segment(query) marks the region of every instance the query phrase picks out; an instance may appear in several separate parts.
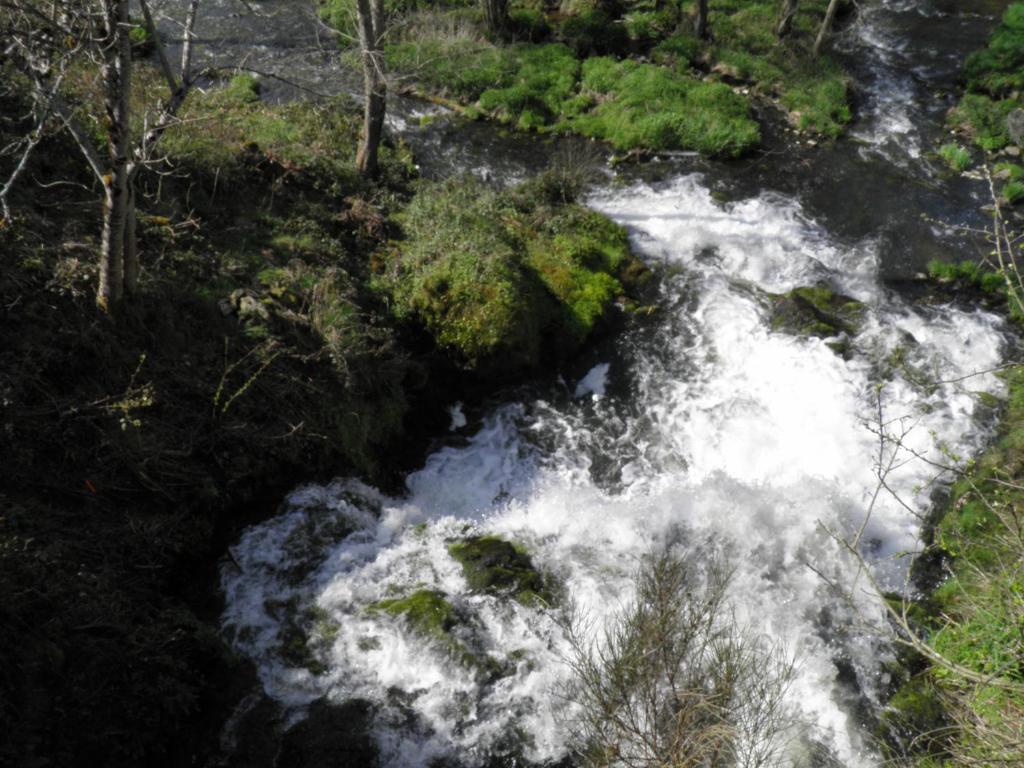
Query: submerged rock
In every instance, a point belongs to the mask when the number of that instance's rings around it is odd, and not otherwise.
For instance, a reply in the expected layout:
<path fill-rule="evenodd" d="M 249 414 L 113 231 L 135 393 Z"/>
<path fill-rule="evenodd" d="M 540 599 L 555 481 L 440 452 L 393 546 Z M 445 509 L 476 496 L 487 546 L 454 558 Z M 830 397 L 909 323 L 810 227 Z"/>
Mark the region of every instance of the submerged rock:
<path fill-rule="evenodd" d="M 481 680 L 493 680 L 509 671 L 496 659 L 483 652 L 473 650 L 480 645 L 475 635 L 472 618 L 460 614 L 444 593 L 438 590 L 420 589 L 402 598 L 382 600 L 368 608 L 369 613 L 381 612 L 403 619 L 411 631 L 432 642 L 456 662 L 468 669 L 473 670 Z"/>
<path fill-rule="evenodd" d="M 830 288 L 823 286 L 799 287 L 784 294 L 771 296 L 774 303 L 771 319 L 772 329 L 802 336 L 822 338 L 831 338 L 844 335 L 853 336 L 859 332 L 866 312 L 865 304 L 849 297 L 834 293 Z M 838 354 L 845 354 L 846 346 L 840 345 L 833 348 Z"/>
<path fill-rule="evenodd" d="M 461 564 L 468 583 L 473 592 L 495 594 L 512 594 L 520 603 L 529 604 L 538 601 L 549 604 L 553 599 L 542 575 L 534 566 L 530 557 L 524 550 L 509 542 L 494 536 L 478 536 L 449 544 L 449 553 Z"/>

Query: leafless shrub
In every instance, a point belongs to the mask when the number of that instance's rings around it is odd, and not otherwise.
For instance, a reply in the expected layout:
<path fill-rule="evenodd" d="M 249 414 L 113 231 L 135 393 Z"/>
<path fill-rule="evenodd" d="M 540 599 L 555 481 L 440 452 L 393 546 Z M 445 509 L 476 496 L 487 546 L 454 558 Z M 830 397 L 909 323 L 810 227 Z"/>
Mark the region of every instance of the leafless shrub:
<path fill-rule="evenodd" d="M 576 749 L 586 766 L 637 768 L 761 768 L 785 763 L 785 751 L 796 723 L 784 699 L 795 674 L 795 660 L 781 646 L 738 625 L 725 595 L 733 573 L 716 558 L 699 574 L 670 548 L 644 559 L 636 577 L 637 594 L 596 640 L 588 639 L 586 623 L 576 616 L 569 621 L 570 665 L 574 678 L 569 695 L 579 714 L 571 726 L 576 736 Z"/>

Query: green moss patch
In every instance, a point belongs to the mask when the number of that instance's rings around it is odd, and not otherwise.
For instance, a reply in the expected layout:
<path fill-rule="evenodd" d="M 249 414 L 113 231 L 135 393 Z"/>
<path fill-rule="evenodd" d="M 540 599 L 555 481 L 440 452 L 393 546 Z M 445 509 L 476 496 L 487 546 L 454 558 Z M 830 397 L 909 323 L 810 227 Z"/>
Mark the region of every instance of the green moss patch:
<path fill-rule="evenodd" d="M 521 548 L 500 538 L 491 536 L 479 536 L 458 541 L 449 545 L 448 550 L 452 557 L 461 564 L 466 579 L 472 591 L 494 594 L 513 594 L 520 603 L 529 604 L 539 601 L 549 605 L 553 600 L 543 577 L 535 568 L 528 554 Z"/>
<path fill-rule="evenodd" d="M 473 670 L 484 679 L 493 679 L 507 671 L 500 662 L 485 653 L 475 653 L 457 633 L 458 628 L 467 626 L 443 591 L 420 589 L 402 598 L 385 599 L 366 608 L 369 613 L 382 613 L 402 620 L 414 632 L 445 652 L 455 661 L 468 669 Z"/>
<path fill-rule="evenodd" d="M 369 608 L 371 612 L 382 612 L 392 616 L 403 618 L 411 629 L 424 636 L 447 643 L 451 640 L 449 633 L 458 623 L 457 616 L 453 607 L 443 592 L 432 590 L 419 590 L 403 598 L 382 600 Z"/>
<path fill-rule="evenodd" d="M 946 144 L 941 147 L 938 152 L 939 157 L 952 169 L 958 172 L 962 172 L 968 169 L 972 163 L 970 152 L 955 144 Z"/>
<path fill-rule="evenodd" d="M 773 329 L 802 336 L 828 338 L 842 335 L 853 336 L 859 331 L 866 312 L 865 305 L 849 297 L 834 293 L 830 288 L 824 286 L 799 287 L 785 294 L 773 296 L 771 323 Z"/>

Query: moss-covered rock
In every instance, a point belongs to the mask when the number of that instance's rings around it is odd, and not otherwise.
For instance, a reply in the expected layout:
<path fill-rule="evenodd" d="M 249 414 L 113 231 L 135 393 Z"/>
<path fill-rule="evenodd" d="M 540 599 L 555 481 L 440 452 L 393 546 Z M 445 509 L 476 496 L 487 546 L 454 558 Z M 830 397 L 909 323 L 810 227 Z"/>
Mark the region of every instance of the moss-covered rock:
<path fill-rule="evenodd" d="M 799 287 L 784 294 L 772 296 L 773 304 L 771 323 L 772 329 L 802 336 L 822 338 L 830 338 L 842 335 L 853 336 L 859 331 L 866 312 L 865 305 L 849 297 L 835 293 L 826 286 Z"/>
<path fill-rule="evenodd" d="M 523 548 L 495 536 L 478 536 L 451 543 L 448 548 L 452 557 L 461 564 L 466 579 L 472 591 L 493 594 L 512 594 L 520 603 L 529 604 L 539 601 L 545 604 L 551 603 L 553 599 L 543 576 L 534 566 L 530 557 Z"/>
<path fill-rule="evenodd" d="M 486 376 L 520 373 L 536 368 L 544 361 L 557 363 L 574 353 L 608 315 L 616 300 L 625 293 L 620 276 L 635 284 L 644 271 L 630 251 L 625 230 L 599 214 L 575 204 L 549 199 L 535 184 L 502 193 L 470 178 L 423 186 L 400 219 L 406 237 L 378 259 L 377 285 L 387 296 L 398 319 L 420 324 L 459 365 Z"/>

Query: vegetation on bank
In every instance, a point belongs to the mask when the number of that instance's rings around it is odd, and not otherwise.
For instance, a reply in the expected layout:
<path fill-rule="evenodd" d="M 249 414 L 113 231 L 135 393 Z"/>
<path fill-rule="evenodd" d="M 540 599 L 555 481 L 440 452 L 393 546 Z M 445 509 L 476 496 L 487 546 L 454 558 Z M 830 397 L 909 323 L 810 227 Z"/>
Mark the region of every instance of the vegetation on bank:
<path fill-rule="evenodd" d="M 0 491 L 0 716 L 4 723 L 0 762 L 66 765 L 196 764 L 217 752 L 220 727 L 251 681 L 216 632 L 215 562 L 241 526 L 267 514 L 296 479 L 354 472 L 384 485 L 421 452 L 428 436 L 448 425 L 444 404 L 490 385 L 489 375 L 518 376 L 565 359 L 605 318 L 639 271 L 620 228 L 565 199 L 570 187 L 555 173 L 525 189 L 499 193 L 462 180 L 435 187 L 415 181 L 410 153 L 399 143 L 382 147 L 380 176 L 371 184 L 356 173 L 359 109 L 344 99 L 273 106 L 260 102 L 257 80 L 239 76 L 222 87 L 192 92 L 162 144 L 161 174 L 139 176 L 139 295 L 108 317 L 94 307 L 100 204 L 66 134 L 46 135 L 11 203 L 14 216 L 0 231 L 5 268 L 0 276 L 0 454 L 6 481 Z M 0 144 L 22 134 L 26 105 L 16 89 L 0 91 Z M 548 319 L 534 326 L 490 328 L 488 319 L 506 311 L 503 301 Z M 487 349 L 464 330 L 472 321 L 517 362 L 486 367 Z M 472 277 L 507 273 L 516 275 L 502 286 L 501 299 L 472 292 Z M 458 226 L 431 233 L 426 215 L 452 210 L 462 199 L 468 207 Z M 448 259 L 446 237 L 461 241 L 457 259 Z M 393 279 L 400 271 L 416 288 L 406 293 Z M 495 226 L 486 204 L 504 216 Z M 137 88 L 154 79 L 139 71 Z"/>
<path fill-rule="evenodd" d="M 575 133 L 608 142 L 618 150 L 696 150 L 708 156 L 736 157 L 759 144 L 760 132 L 749 108 L 754 99 L 769 99 L 785 111 L 797 129 L 834 138 L 851 118 L 846 75 L 833 60 L 811 55 L 814 37 L 826 10 L 827 0 L 804 0 L 787 36 L 777 37 L 779 6 L 777 0 L 712 0 L 710 6 L 711 39 L 701 39 L 694 31 L 687 6 L 642 1 L 612 6 L 584 1 L 557 7 L 513 4 L 510 14 L 513 29 L 509 40 L 496 40 L 487 33 L 482 12 L 472 3 L 458 1 L 436 5 L 389 3 L 390 12 L 400 17 L 384 49 L 387 68 L 400 80 L 415 84 L 416 90 L 460 104 L 470 116 L 484 116 L 522 130 Z M 321 8 L 326 20 L 345 33 L 343 45 L 351 40 L 354 0 L 329 0 Z"/>
<path fill-rule="evenodd" d="M 1016 366 L 1004 374 L 1010 392 L 996 443 L 972 463 L 954 486 L 944 512 L 934 526 L 934 545 L 947 575 L 941 585 L 909 609 L 911 626 L 943 661 L 931 661 L 911 651 L 904 656 L 904 682 L 893 696 L 883 720 L 883 735 L 891 756 L 928 768 L 982 765 L 1015 765 L 1024 762 L 1024 564 L 1024 368 Z"/>
<path fill-rule="evenodd" d="M 993 174 L 1004 203 L 1012 206 L 1024 198 L 1024 167 L 1019 162 L 1024 144 L 1024 27 L 1024 2 L 1010 4 L 985 48 L 969 56 L 963 68 L 966 92 L 957 107 L 950 112 L 949 125 L 966 137 L 989 156 L 1005 155 L 1010 161 L 996 163 Z M 971 167 L 973 160 L 968 150 L 955 144 L 947 144 L 938 151 L 941 158 L 955 170 L 961 172 Z"/>

